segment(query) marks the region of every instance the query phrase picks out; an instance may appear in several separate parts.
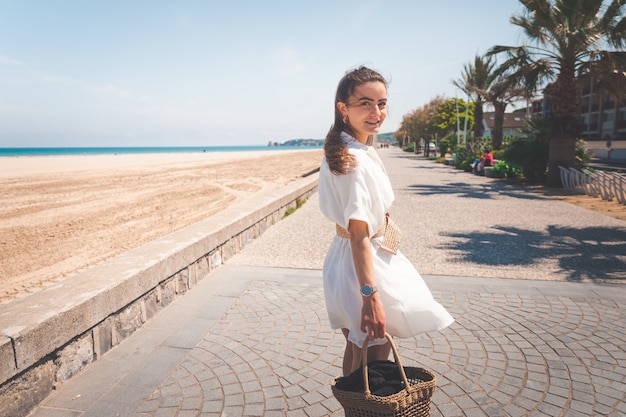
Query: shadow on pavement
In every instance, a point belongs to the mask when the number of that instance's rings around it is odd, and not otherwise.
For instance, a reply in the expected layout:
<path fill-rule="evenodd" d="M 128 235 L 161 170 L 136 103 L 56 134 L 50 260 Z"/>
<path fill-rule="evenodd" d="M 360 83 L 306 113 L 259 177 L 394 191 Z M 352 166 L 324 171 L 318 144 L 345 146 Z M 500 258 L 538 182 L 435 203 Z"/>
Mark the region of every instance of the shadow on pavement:
<path fill-rule="evenodd" d="M 548 257 L 556 259 L 561 269 L 569 281 L 593 280 L 593 281 L 626 283 L 626 230 L 602 227 L 577 228 L 550 226 L 543 232 L 520 229 L 514 227 L 494 226 L 490 230 L 467 233 L 442 233 L 454 239 L 453 243 L 446 244 L 441 248 L 451 251 L 465 261 L 488 266 L 501 266 L 532 265 L 536 260 Z"/>
<path fill-rule="evenodd" d="M 415 191 L 419 195 L 434 195 L 438 194 L 457 195 L 464 198 L 493 199 L 497 194 L 521 199 L 534 200 L 547 200 L 551 197 L 543 196 L 536 193 L 529 193 L 522 189 L 500 182 L 496 181 L 478 184 L 471 184 L 463 182 L 452 183 L 444 185 L 430 185 L 418 184 L 409 186 L 409 190 Z"/>

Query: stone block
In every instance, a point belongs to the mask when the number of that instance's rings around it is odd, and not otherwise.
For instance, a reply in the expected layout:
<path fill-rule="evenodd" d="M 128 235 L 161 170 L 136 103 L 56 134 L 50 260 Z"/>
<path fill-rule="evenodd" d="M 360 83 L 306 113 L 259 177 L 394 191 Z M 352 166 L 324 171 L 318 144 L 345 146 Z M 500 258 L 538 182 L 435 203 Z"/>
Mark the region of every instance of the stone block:
<path fill-rule="evenodd" d="M 157 289 L 147 294 L 143 297 L 143 311 L 145 315 L 146 320 L 149 320 L 157 314 L 160 309 L 159 303 L 157 299 Z"/>
<path fill-rule="evenodd" d="M 197 282 L 197 278 L 196 269 L 194 264 L 192 264 L 188 266 L 187 271 L 187 284 L 189 289 L 191 289 L 195 286 Z"/>
<path fill-rule="evenodd" d="M 0 385 L 0 417 L 24 417 L 52 392 L 54 385 L 55 366 L 50 360 L 26 371 L 20 377 L 10 381 L 4 385 Z"/>
<path fill-rule="evenodd" d="M 180 295 L 184 295 L 189 289 L 189 268 L 186 268 L 176 274 L 174 278 L 176 287 L 176 293 Z"/>
<path fill-rule="evenodd" d="M 0 336 L 0 381 L 5 381 L 14 375 L 17 371 L 16 364 L 16 360 L 13 345 L 10 338 Z"/>
<path fill-rule="evenodd" d="M 165 307 L 175 300 L 177 296 L 176 287 L 176 283 L 175 279 L 171 278 L 160 285 L 161 289 L 161 308 Z"/>
<path fill-rule="evenodd" d="M 199 279 L 199 277 L 204 277 L 209 271 L 209 264 L 208 260 L 205 255 L 204 257 L 200 258 L 196 263 L 196 283 Z"/>
<path fill-rule="evenodd" d="M 222 265 L 222 255 L 220 250 L 216 250 L 208 254 L 208 256 L 209 270 L 213 270 Z"/>
<path fill-rule="evenodd" d="M 112 343 L 114 346 L 118 344 L 133 333 L 142 326 L 143 322 L 140 304 L 136 303 L 129 306 L 114 318 L 114 323 L 112 335 Z"/>
<path fill-rule="evenodd" d="M 112 348 L 112 324 L 113 320 L 109 317 L 101 322 L 94 328 L 92 332 L 93 336 L 94 354 L 96 359 L 98 359 Z"/>
<path fill-rule="evenodd" d="M 94 361 L 94 343 L 92 333 L 89 333 L 74 341 L 58 352 L 57 358 L 54 362 L 57 368 L 56 375 L 56 382 L 65 382 L 80 372 L 86 366 Z"/>
<path fill-rule="evenodd" d="M 26 325 L 12 328 L 4 329 L 5 334 L 11 336 L 14 341 L 16 362 L 18 372 L 24 371 L 39 361 L 65 344 L 78 334 L 84 333 L 84 323 L 80 323 L 82 312 L 79 307 L 71 311 L 56 311 L 56 315 L 52 315 L 38 324 L 30 323 L 26 323 Z M 54 311 L 53 307 L 50 311 Z"/>
<path fill-rule="evenodd" d="M 239 252 L 241 244 L 239 242 L 240 238 L 238 237 L 232 239 L 224 244 L 221 248 L 222 252 L 222 259 L 227 260 Z"/>

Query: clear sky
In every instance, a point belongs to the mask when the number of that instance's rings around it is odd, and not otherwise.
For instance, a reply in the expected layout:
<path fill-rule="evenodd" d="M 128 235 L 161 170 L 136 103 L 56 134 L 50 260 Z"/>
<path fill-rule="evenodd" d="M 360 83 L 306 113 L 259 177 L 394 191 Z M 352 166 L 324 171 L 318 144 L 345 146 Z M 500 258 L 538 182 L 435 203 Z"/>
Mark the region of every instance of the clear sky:
<path fill-rule="evenodd" d="M 334 95 L 337 83 L 347 69 L 363 64 L 375 68 L 391 80 L 389 91 L 389 115 L 380 132 L 396 131 L 404 115 L 423 105 L 438 94 L 453 98 L 457 92 L 450 80 L 460 78 L 463 65 L 496 44 L 519 45 L 522 41 L 519 28 L 508 23 L 510 16 L 523 10 L 518 0 L 404 0 L 284 0 L 214 0 L 0 0 L 0 147 L 79 146 L 192 146 L 259 145 L 296 138 L 323 138 L 332 124 Z"/>

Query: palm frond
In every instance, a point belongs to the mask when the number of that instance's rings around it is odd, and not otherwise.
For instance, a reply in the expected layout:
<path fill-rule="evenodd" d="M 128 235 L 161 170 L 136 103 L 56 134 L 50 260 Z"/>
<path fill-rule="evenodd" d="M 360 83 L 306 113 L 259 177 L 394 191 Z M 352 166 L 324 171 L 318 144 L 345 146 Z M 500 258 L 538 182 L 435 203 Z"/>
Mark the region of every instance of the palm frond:
<path fill-rule="evenodd" d="M 626 2 L 623 0 L 613 0 L 606 9 L 599 23 L 601 29 L 606 35 L 607 44 L 617 49 L 623 49 L 626 45 L 626 18 L 624 9 L 626 9 Z"/>

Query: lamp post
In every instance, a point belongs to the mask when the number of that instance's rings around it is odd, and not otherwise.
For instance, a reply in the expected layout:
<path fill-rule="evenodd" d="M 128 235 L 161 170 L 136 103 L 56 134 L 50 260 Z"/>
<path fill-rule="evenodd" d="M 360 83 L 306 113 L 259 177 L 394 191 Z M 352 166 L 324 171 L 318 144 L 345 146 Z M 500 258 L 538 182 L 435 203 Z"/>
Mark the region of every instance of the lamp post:
<path fill-rule="evenodd" d="M 469 93 L 467 93 L 467 97 L 466 108 L 464 124 L 464 131 L 463 136 L 464 140 L 464 144 L 466 144 L 467 140 L 466 141 L 467 135 L 467 130 L 468 116 L 469 106 L 469 102 L 470 96 L 469 98 Z"/>
<path fill-rule="evenodd" d="M 456 124 L 457 130 L 456 128 L 457 141 L 460 145 L 460 129 L 459 114 L 458 103 L 457 90 L 455 90 L 455 95 L 456 115 Z"/>

